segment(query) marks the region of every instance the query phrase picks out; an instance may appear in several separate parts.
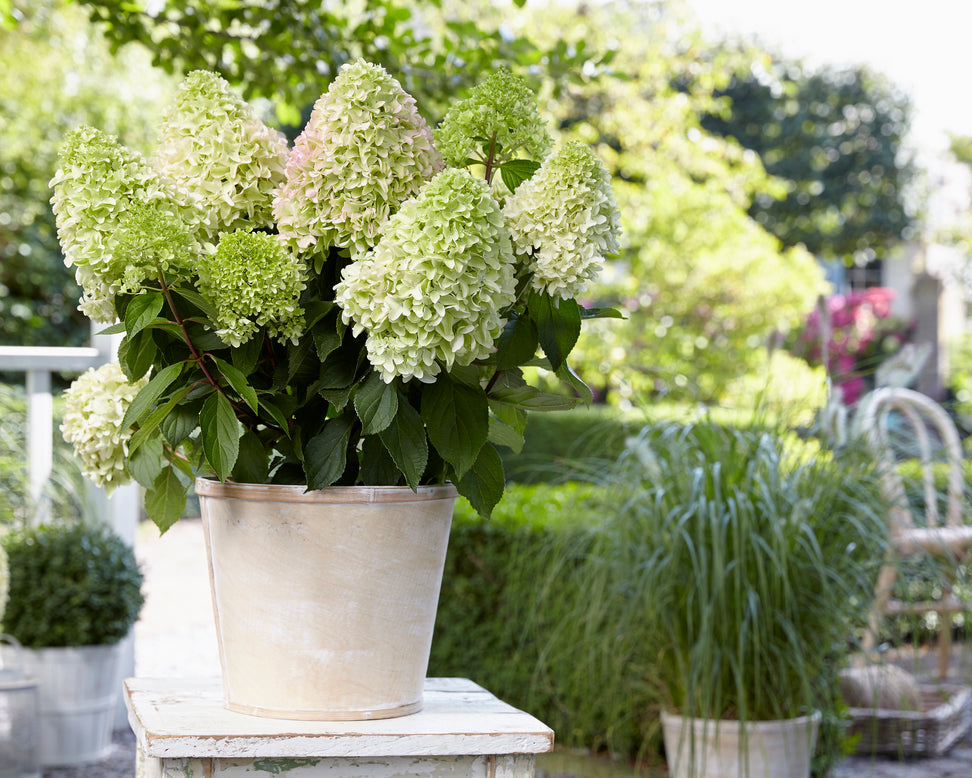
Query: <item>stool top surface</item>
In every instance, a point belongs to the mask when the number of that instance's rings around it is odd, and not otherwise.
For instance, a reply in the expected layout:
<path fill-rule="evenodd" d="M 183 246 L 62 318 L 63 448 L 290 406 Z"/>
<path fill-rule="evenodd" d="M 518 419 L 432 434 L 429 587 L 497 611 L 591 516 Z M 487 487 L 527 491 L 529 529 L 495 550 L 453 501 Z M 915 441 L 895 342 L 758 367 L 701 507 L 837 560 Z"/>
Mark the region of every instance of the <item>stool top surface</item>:
<path fill-rule="evenodd" d="M 224 707 L 222 688 L 218 678 L 130 678 L 125 680 L 125 699 L 131 727 L 144 754 L 149 757 L 192 758 L 451 756 L 543 753 L 553 749 L 554 731 L 529 714 L 514 708 L 470 680 L 458 678 L 426 679 L 422 711 L 402 717 L 362 721 L 302 721 L 264 718 L 233 712 Z"/>

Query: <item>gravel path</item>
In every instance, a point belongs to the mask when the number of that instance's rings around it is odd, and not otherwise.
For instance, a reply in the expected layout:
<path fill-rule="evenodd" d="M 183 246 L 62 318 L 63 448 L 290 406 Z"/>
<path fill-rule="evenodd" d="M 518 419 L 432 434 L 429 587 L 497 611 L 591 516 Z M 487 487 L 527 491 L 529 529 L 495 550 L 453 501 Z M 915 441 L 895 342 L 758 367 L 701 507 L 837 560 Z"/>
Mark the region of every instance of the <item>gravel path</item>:
<path fill-rule="evenodd" d="M 161 538 L 151 523 L 140 526 L 136 542 L 136 552 L 145 574 L 146 602 L 135 630 L 135 674 L 143 676 L 190 677 L 219 675 L 218 651 L 213 623 L 201 522 L 197 520 L 181 520 Z M 972 734 L 968 736 L 943 758 L 903 761 L 891 758 L 852 757 L 841 762 L 831 774 L 831 778 L 972 778 Z M 44 771 L 43 778 L 133 778 L 135 774 L 135 738 L 129 730 L 114 732 L 112 753 L 105 761 L 69 768 L 50 768 Z M 541 755 L 538 772 L 553 778 L 588 778 L 605 775 L 603 762 L 596 770 L 575 759 L 569 767 L 552 763 L 546 771 Z M 613 778 L 626 778 L 632 774 L 630 770 L 620 769 L 614 773 Z M 965 676 L 972 676 L 972 668 L 964 661 L 959 667 Z"/>

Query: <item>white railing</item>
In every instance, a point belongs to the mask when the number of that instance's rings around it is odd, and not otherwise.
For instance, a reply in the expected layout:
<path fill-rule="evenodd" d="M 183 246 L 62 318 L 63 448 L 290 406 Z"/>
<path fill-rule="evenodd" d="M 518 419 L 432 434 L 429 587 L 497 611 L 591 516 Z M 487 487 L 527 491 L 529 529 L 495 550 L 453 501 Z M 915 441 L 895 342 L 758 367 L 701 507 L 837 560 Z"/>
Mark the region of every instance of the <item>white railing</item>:
<path fill-rule="evenodd" d="M 44 488 L 52 472 L 54 431 L 51 373 L 80 373 L 106 363 L 112 359 L 118 342 L 110 336 L 92 334 L 92 346 L 75 348 L 0 346 L 0 371 L 26 373 L 27 417 L 26 443 L 28 484 L 31 503 L 37 507 L 36 516 L 39 521 L 48 518 L 50 508 L 44 498 Z M 92 487 L 92 497 L 98 511 L 127 543 L 133 546 L 140 507 L 137 486 L 119 487 L 109 500 L 103 490 Z"/>

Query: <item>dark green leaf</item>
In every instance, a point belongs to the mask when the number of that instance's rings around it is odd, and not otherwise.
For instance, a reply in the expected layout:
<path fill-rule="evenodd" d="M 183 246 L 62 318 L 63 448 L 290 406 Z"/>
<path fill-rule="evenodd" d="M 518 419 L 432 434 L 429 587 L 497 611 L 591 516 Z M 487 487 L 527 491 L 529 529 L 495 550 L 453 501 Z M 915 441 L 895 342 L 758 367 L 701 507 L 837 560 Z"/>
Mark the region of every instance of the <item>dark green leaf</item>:
<path fill-rule="evenodd" d="M 573 408 L 576 404 L 576 399 L 549 393 L 545 393 L 531 386 L 525 385 L 520 387 L 505 387 L 497 386 L 492 389 L 489 395 L 489 400 L 529 411 L 533 410 L 540 411 L 567 410 Z"/>
<path fill-rule="evenodd" d="M 403 396 L 399 396 L 398 411 L 392 423 L 378 434 L 390 455 L 412 489 L 417 489 L 428 461 L 428 446 L 425 430 L 420 415 Z"/>
<path fill-rule="evenodd" d="M 224 360 L 217 357 L 213 357 L 216 365 L 229 384 L 254 412 L 258 412 L 258 403 L 256 391 L 249 384 L 245 375 L 238 369 Z"/>
<path fill-rule="evenodd" d="M 139 421 L 138 428 L 131 438 L 128 445 L 130 454 L 134 453 L 142 444 L 151 439 L 160 424 L 177 405 L 189 392 L 191 387 L 185 386 L 178 390 L 163 404 L 157 407 Z"/>
<path fill-rule="evenodd" d="M 350 397 L 352 386 L 339 389 L 322 389 L 317 393 L 324 399 L 337 411 L 341 411 L 346 407 Z"/>
<path fill-rule="evenodd" d="M 508 369 L 529 362 L 535 355 L 539 344 L 537 327 L 528 316 L 519 316 L 508 321 L 497 342 L 496 360 L 498 370 Z"/>
<path fill-rule="evenodd" d="M 129 427 L 145 413 L 180 375 L 184 364 L 180 362 L 168 366 L 155 375 L 138 393 L 133 399 L 123 418 L 120 432 L 124 432 Z"/>
<path fill-rule="evenodd" d="M 97 332 L 98 335 L 109 335 L 125 333 L 126 331 L 126 326 L 124 322 L 117 322 Z"/>
<path fill-rule="evenodd" d="M 540 344 L 554 371 L 564 363 L 575 344 L 580 333 L 581 321 L 579 307 L 574 300 L 553 299 L 550 295 L 533 292 L 530 296 L 528 307 L 530 316 L 536 325 Z"/>
<path fill-rule="evenodd" d="M 172 526 L 185 512 L 188 487 L 188 482 L 183 482 L 176 470 L 171 466 L 165 467 L 145 496 L 145 504 L 146 512 L 162 533 Z"/>
<path fill-rule="evenodd" d="M 181 287 L 172 287 L 171 289 L 174 293 L 190 303 L 208 318 L 214 323 L 218 318 L 217 312 L 203 296 L 194 290 Z M 184 319 L 186 314 L 180 311 Z"/>
<path fill-rule="evenodd" d="M 481 515 L 488 518 L 492 510 L 501 498 L 505 487 L 505 477 L 501 459 L 497 451 L 491 444 L 487 443 L 482 448 L 476 461 L 466 474 L 457 481 L 456 486 L 460 494 L 468 499 L 473 508 Z"/>
<path fill-rule="evenodd" d="M 198 425 L 198 415 L 200 406 L 197 402 L 191 405 L 180 405 L 174 408 L 161 422 L 161 431 L 166 440 L 173 447 L 177 446 L 190 435 Z"/>
<path fill-rule="evenodd" d="M 310 439 L 305 447 L 304 462 L 309 489 L 322 489 L 335 483 L 343 474 L 347 464 L 347 451 L 354 420 L 345 415 L 326 421 L 321 433 Z"/>
<path fill-rule="evenodd" d="M 626 319 L 625 315 L 620 311 L 610 307 L 589 308 L 579 307 L 581 319 L 609 318 L 618 319 Z"/>
<path fill-rule="evenodd" d="M 124 337 L 118 349 L 118 360 L 128 379 L 133 382 L 142 378 L 151 368 L 157 353 L 157 349 L 151 331 L 139 331 L 134 337 Z"/>
<path fill-rule="evenodd" d="M 401 481 L 401 473 L 382 442 L 378 436 L 368 436 L 363 439 L 362 450 L 362 464 L 361 475 L 362 483 L 369 485 L 398 485 Z"/>
<path fill-rule="evenodd" d="M 314 326 L 310 328 L 319 360 L 323 362 L 330 354 L 342 344 L 346 327 L 340 319 L 340 313 L 336 310 L 331 310 L 326 312 Z"/>
<path fill-rule="evenodd" d="M 271 417 L 285 434 L 290 435 L 290 425 L 287 417 L 283 412 L 276 404 L 272 403 L 263 397 L 260 401 L 260 405 Z"/>
<path fill-rule="evenodd" d="M 371 435 L 379 432 L 387 427 L 392 421 L 398 409 L 398 395 L 394 385 L 385 383 L 377 371 L 373 371 L 369 377 L 356 392 L 354 400 L 354 407 L 362 423 L 362 435 Z"/>
<path fill-rule="evenodd" d="M 442 373 L 434 383 L 423 387 L 421 409 L 421 416 L 425 423 L 430 441 L 445 461 L 452 465 L 459 478 L 473 465 L 487 439 L 488 427 L 488 406 L 485 394 L 481 389 L 454 382 L 447 373 Z"/>
<path fill-rule="evenodd" d="M 206 459 L 220 481 L 225 481 L 232 471 L 239 453 L 239 442 L 242 432 L 242 427 L 229 400 L 220 392 L 215 392 L 205 402 L 200 413 L 200 429 Z"/>
<path fill-rule="evenodd" d="M 249 376 L 254 370 L 259 362 L 264 340 L 259 334 L 238 346 L 232 349 L 231 358 L 234 366 L 244 375 Z"/>
<path fill-rule="evenodd" d="M 232 472 L 233 480 L 244 483 L 266 483 L 269 470 L 269 462 L 267 449 L 256 433 L 248 431 L 241 437 L 238 457 Z"/>
<path fill-rule="evenodd" d="M 133 337 L 155 319 L 162 310 L 164 299 L 160 293 L 155 292 L 151 293 L 143 293 L 136 296 L 128 306 L 125 313 L 125 325 L 129 338 Z"/>

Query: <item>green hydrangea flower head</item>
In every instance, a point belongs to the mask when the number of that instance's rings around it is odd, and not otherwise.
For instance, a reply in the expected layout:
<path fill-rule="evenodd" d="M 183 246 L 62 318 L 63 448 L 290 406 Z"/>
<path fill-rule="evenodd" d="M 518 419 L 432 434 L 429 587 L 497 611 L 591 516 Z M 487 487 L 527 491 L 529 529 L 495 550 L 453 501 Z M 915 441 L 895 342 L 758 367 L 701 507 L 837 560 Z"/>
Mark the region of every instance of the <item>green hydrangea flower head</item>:
<path fill-rule="evenodd" d="M 109 494 L 118 486 L 129 481 L 125 466 L 128 442 L 134 432 L 132 428 L 121 431 L 122 422 L 129 406 L 139 391 L 149 380 L 147 375 L 135 383 L 129 382 L 117 363 L 113 362 L 87 371 L 76 379 L 64 394 L 64 416 L 60 429 L 65 440 L 72 444 L 84 474 L 99 486 L 103 486 Z"/>
<path fill-rule="evenodd" d="M 224 342 L 235 347 L 251 339 L 260 326 L 266 325 L 270 334 L 282 342 L 290 339 L 295 345 L 303 331 L 304 317 L 298 300 L 306 284 L 306 271 L 303 263 L 296 258 L 271 234 L 239 230 L 222 234 L 218 246 L 204 256 L 199 268 L 199 290 L 216 310 L 217 333 Z"/>
<path fill-rule="evenodd" d="M 194 239 L 187 224 L 168 207 L 159 201 L 147 203 L 136 201 L 122 219 L 117 229 L 108 242 L 111 277 L 117 280 L 117 293 L 136 294 L 142 287 L 142 281 L 163 274 L 182 274 L 195 267 L 202 252 L 201 247 Z"/>
<path fill-rule="evenodd" d="M 502 214 L 485 181 L 459 169 L 445 169 L 385 223 L 375 249 L 347 266 L 335 291 L 345 324 L 352 324 L 355 335 L 365 330 L 368 358 L 388 384 L 397 376 L 431 382 L 444 366 L 466 365 L 489 354 L 504 324 L 499 312 L 515 301 L 514 257 Z"/>
<path fill-rule="evenodd" d="M 600 160 L 587 145 L 571 140 L 547 158 L 531 179 L 522 183 L 508 199 L 504 207 L 504 215 L 510 230 L 516 253 L 524 257 L 532 274 L 532 287 L 537 291 L 565 299 L 576 297 L 584 292 L 588 282 L 595 279 L 605 256 L 618 253 L 620 234 L 619 213 L 613 197 L 609 174 Z"/>
<path fill-rule="evenodd" d="M 499 69 L 474 88 L 468 97 L 452 105 L 434 135 L 436 144 L 446 165 L 465 168 L 468 159 L 487 153 L 482 147 L 495 137 L 496 155 L 509 160 L 522 150 L 530 159 L 541 160 L 549 151 L 553 143 L 538 109 L 536 96 L 523 78 L 505 69 Z"/>
<path fill-rule="evenodd" d="M 246 228 L 260 228 L 272 225 L 272 203 L 274 191 L 283 181 L 288 151 L 286 137 L 278 131 L 267 127 L 251 107 L 217 74 L 202 70 L 189 73 L 182 83 L 173 102 L 163 114 L 159 135 L 159 144 L 153 156 L 153 164 L 159 173 L 172 181 L 183 200 L 194 211 L 194 224 L 202 239 L 214 242 L 220 232 Z"/>
<path fill-rule="evenodd" d="M 175 229 L 182 216 L 170 191 L 140 154 L 121 145 L 115 137 L 93 128 L 82 126 L 68 133 L 59 150 L 58 167 L 50 183 L 54 191 L 52 202 L 61 245 L 67 266 L 75 266 L 77 279 L 83 290 L 80 309 L 96 321 L 112 321 L 115 316 L 112 297 L 122 290 L 136 292 L 142 279 L 156 277 L 157 271 L 150 260 L 140 256 L 129 241 L 119 241 L 116 233 L 136 211 L 152 210 Z M 167 262 L 177 263 L 182 259 L 172 253 Z"/>
<path fill-rule="evenodd" d="M 383 67 L 359 59 L 344 65 L 326 92 L 317 100 L 306 128 L 297 139 L 287 165 L 286 180 L 275 201 L 274 210 L 280 236 L 293 251 L 305 257 L 323 252 L 332 246 L 350 249 L 354 255 L 374 247 L 380 228 L 404 201 L 415 193 L 443 167 L 429 128 L 417 110 L 415 101 Z"/>

